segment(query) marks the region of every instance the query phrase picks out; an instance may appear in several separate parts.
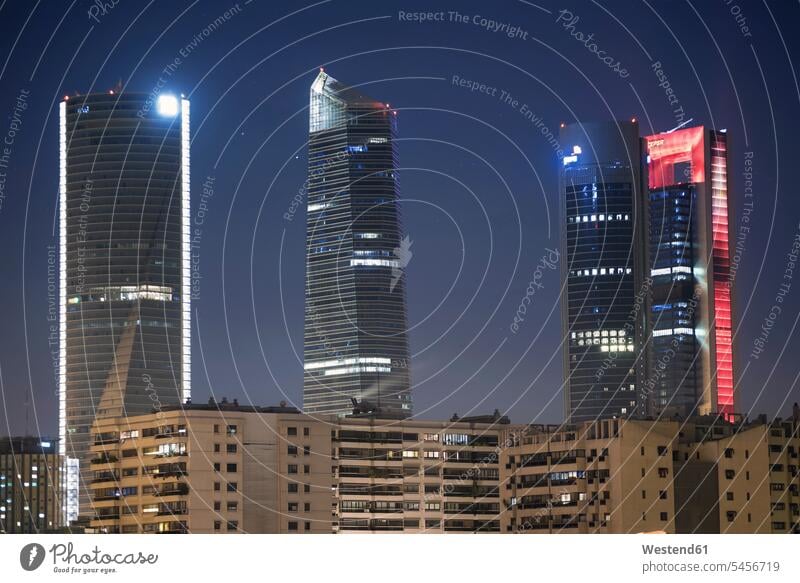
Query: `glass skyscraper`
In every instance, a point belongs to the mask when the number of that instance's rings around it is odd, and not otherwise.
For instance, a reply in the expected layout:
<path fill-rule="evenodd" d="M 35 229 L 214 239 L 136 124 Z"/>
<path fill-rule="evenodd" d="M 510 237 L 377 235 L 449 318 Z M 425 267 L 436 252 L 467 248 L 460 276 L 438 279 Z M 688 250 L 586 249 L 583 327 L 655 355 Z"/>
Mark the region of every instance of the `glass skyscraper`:
<path fill-rule="evenodd" d="M 648 326 L 651 334 L 649 366 L 645 391 L 648 397 L 648 412 L 652 415 L 720 414 L 727 418 L 734 413 L 734 389 L 730 253 L 731 245 L 727 163 L 727 133 L 700 127 L 693 127 L 647 137 L 649 196 L 649 246 L 650 276 L 653 280 Z"/>
<path fill-rule="evenodd" d="M 560 180 L 560 198 L 562 222 L 562 278 L 566 291 L 562 298 L 562 324 L 564 335 L 565 414 L 569 422 L 590 421 L 601 418 L 636 415 L 640 410 L 639 384 L 644 370 L 642 346 L 647 296 L 647 283 L 644 277 L 643 225 L 641 203 L 644 186 L 642 174 L 642 146 L 636 122 L 609 122 L 605 123 L 578 123 L 562 126 L 559 140 L 565 151 Z"/>
<path fill-rule="evenodd" d="M 86 483 L 94 478 L 88 452 L 91 426 L 97 417 L 149 413 L 163 406 L 179 404 L 190 396 L 189 129 L 189 101 L 175 96 L 106 92 L 65 98 L 60 104 L 60 183 L 59 187 L 60 287 L 59 429 L 61 453 L 80 460 L 81 481 L 80 496 L 82 512 L 88 501 Z"/>
<path fill-rule="evenodd" d="M 410 240 L 403 238 L 398 196 L 395 150 L 396 114 L 388 105 L 366 96 L 320 71 L 310 89 L 310 116 L 307 223 L 304 358 L 304 410 L 310 413 L 350 414 L 353 408 L 352 399 L 367 401 L 388 414 L 404 417 L 412 413 L 405 299 L 405 268 L 412 254 Z"/>

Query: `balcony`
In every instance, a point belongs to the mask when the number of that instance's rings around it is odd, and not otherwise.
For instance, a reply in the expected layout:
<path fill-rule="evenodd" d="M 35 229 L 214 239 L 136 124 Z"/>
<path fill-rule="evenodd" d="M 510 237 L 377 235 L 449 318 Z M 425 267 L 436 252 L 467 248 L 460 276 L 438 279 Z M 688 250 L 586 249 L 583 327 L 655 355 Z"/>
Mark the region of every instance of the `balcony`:
<path fill-rule="evenodd" d="M 152 493 L 155 496 L 160 496 L 185 495 L 189 494 L 189 486 L 186 484 L 175 484 L 160 489 Z"/>
<path fill-rule="evenodd" d="M 110 455 L 104 455 L 106 456 L 101 456 L 94 458 L 90 460 L 90 464 L 94 465 L 105 464 L 115 463 L 119 460 L 116 456 Z"/>
<path fill-rule="evenodd" d="M 91 483 L 93 484 L 111 481 L 115 482 L 119 480 L 119 476 L 115 474 L 111 473 L 106 473 L 108 474 L 103 474 L 99 475 L 92 479 Z"/>

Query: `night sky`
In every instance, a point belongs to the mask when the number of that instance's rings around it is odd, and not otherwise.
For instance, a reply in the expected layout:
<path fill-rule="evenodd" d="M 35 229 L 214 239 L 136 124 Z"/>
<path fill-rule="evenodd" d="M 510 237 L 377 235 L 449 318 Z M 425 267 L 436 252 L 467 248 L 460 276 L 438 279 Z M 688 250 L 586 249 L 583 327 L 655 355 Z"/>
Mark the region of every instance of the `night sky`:
<path fill-rule="evenodd" d="M 758 359 L 750 354 L 775 300 L 800 223 L 800 200 L 796 183 L 800 94 L 793 60 L 800 63 L 800 6 L 795 2 L 570 2 L 502 0 L 498 2 L 225 1 L 119 2 L 0 0 L 0 141 L 0 260 L 0 433 L 57 434 L 57 399 L 49 317 L 58 288 L 48 289 L 48 248 L 55 249 L 58 182 L 58 103 L 64 96 L 115 88 L 151 92 L 163 77 L 163 92 L 185 93 L 192 103 L 192 219 L 202 232 L 195 250 L 202 274 L 198 299 L 193 300 L 193 401 L 226 397 L 253 404 L 302 403 L 305 205 L 285 218 L 307 175 L 308 90 L 319 68 L 398 110 L 400 187 L 405 228 L 412 242 L 407 284 L 415 415 L 429 419 L 502 410 L 516 422 L 559 422 L 563 414 L 558 270 L 546 269 L 527 315 L 514 334 L 513 317 L 543 255 L 558 247 L 558 146 L 546 136 L 564 122 L 638 118 L 643 134 L 672 129 L 680 106 L 694 122 L 729 130 L 735 230 L 744 209 L 745 152 L 752 152 L 752 213 L 735 287 L 739 411 L 785 415 L 800 395 L 798 385 L 800 279 L 793 284 Z M 443 12 L 438 21 L 412 22 L 409 12 Z M 200 208 L 204 182 L 213 188 Z M 672 105 L 663 85 L 666 77 L 674 96 Z M 595 51 L 613 59 L 606 65 Z"/>

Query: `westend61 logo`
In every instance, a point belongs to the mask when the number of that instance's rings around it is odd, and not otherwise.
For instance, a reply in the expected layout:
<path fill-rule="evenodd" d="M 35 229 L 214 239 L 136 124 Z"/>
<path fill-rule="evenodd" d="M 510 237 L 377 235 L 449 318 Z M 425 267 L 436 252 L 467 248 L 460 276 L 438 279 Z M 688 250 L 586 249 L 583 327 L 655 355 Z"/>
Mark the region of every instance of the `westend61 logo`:
<path fill-rule="evenodd" d="M 75 553 L 73 543 L 61 544 L 54 544 L 47 552 L 41 544 L 31 543 L 24 546 L 20 553 L 20 566 L 27 571 L 34 571 L 42 565 L 48 553 L 52 556 L 53 571 L 57 573 L 90 574 L 90 573 L 109 574 L 116 572 L 115 565 L 148 565 L 155 564 L 159 558 L 158 554 L 128 553 L 120 553 L 112 554 L 102 552 L 96 545 L 91 551 L 84 553 Z"/>

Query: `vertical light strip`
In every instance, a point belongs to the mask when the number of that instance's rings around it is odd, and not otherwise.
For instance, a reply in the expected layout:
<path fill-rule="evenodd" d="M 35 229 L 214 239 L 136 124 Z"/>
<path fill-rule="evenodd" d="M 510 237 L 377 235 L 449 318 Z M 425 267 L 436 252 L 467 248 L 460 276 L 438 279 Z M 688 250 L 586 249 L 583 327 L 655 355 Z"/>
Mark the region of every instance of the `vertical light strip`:
<path fill-rule="evenodd" d="M 66 190 L 67 162 L 66 101 L 62 101 L 59 106 L 59 351 L 58 374 L 59 416 L 59 451 L 60 455 L 66 455 L 66 347 L 66 290 L 67 280 L 66 276 L 67 264 L 67 194 Z"/>
<path fill-rule="evenodd" d="M 717 367 L 717 412 L 728 420 L 735 410 L 733 369 L 730 258 L 730 242 L 728 208 L 727 144 L 724 134 L 711 131 L 711 171 L 712 256 L 716 361 Z"/>
<path fill-rule="evenodd" d="M 190 222 L 191 218 L 190 207 L 190 101 L 182 98 L 181 105 L 181 162 L 182 208 L 181 212 L 182 222 L 182 244 L 181 263 L 182 285 L 181 297 L 182 307 L 182 398 L 184 402 L 191 397 L 191 291 Z"/>

